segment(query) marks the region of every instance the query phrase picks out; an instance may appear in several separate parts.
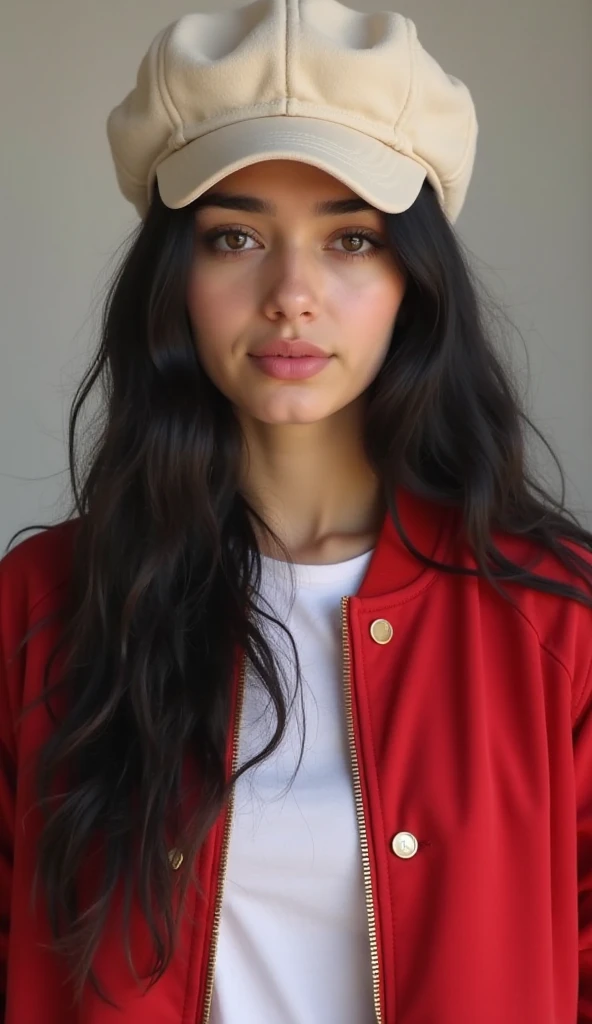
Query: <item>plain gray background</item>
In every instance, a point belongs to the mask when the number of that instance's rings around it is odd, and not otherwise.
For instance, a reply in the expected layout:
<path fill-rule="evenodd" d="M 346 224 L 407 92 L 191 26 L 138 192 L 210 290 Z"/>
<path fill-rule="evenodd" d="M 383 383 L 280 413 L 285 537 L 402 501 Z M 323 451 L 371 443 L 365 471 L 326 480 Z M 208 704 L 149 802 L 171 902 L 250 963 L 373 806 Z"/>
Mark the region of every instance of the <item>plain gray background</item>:
<path fill-rule="evenodd" d="M 69 500 L 65 434 L 70 400 L 96 343 L 101 304 L 113 256 L 137 221 L 135 211 L 118 192 L 105 132 L 106 115 L 134 85 L 137 67 L 156 32 L 176 18 L 195 9 L 212 9 L 214 4 L 182 5 L 163 0 L 15 0 L 4 6 L 0 26 L 0 74 L 2 159 L 0 163 L 1 350 L 0 355 L 0 549 L 20 526 L 60 520 Z M 478 272 L 521 331 L 514 341 L 515 370 L 530 414 L 552 443 L 567 473 L 569 506 L 592 528 L 592 347 L 590 339 L 592 276 L 592 119 L 592 0 L 470 0 L 409 0 L 392 8 L 393 0 L 365 1 L 367 10 L 397 9 L 415 20 L 421 42 L 448 72 L 466 81 L 476 101 L 480 130 L 474 177 L 456 229 L 475 257 Z M 540 454 L 548 485 L 557 493 L 558 478 Z"/>

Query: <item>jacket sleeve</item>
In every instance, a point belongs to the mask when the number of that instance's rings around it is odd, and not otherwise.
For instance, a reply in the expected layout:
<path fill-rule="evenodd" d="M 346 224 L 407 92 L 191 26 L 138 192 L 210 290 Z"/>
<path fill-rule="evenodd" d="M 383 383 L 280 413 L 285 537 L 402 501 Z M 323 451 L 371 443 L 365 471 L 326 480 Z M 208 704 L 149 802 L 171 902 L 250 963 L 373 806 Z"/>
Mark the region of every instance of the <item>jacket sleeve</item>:
<path fill-rule="evenodd" d="M 16 746 L 13 722 L 13 711 L 9 685 L 22 666 L 22 656 L 16 654 L 15 621 L 18 617 L 16 596 L 4 563 L 0 563 L 0 1022 L 5 1018 L 8 950 L 10 929 L 12 877 L 15 817 L 16 769 Z"/>
<path fill-rule="evenodd" d="M 579 939 L 579 991 L 577 1024 L 592 1024 L 592 691 L 592 667 L 591 663 L 578 703 L 574 733 L 574 750 L 577 804 L 578 886 Z"/>
<path fill-rule="evenodd" d="M 6 717 L 6 706 L 3 693 L 0 699 L 0 716 L 2 720 L 0 727 L 0 1021 L 4 1020 L 6 1001 L 6 987 L 8 948 L 10 928 L 10 912 L 12 881 L 12 870 L 15 806 L 14 759 L 10 741 L 6 734 L 5 723 Z M 5 688 L 0 683 L 0 691 Z"/>

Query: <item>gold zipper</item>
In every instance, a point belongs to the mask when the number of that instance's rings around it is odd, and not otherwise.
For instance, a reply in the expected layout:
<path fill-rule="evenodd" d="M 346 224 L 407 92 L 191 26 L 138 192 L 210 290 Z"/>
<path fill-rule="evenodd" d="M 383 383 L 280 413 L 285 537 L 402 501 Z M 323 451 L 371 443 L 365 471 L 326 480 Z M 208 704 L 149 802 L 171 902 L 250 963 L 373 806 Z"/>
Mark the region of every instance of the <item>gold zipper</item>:
<path fill-rule="evenodd" d="M 214 983 L 216 954 L 219 934 L 223 893 L 227 867 L 235 790 L 234 785 L 228 801 L 223 837 L 222 848 L 218 878 L 214 916 L 206 980 L 206 986 L 202 1024 L 209 1024 Z M 239 683 L 235 716 L 234 727 L 232 762 L 232 775 L 237 770 L 239 750 L 239 726 L 244 696 L 246 669 L 246 656 L 243 655 Z"/>
<path fill-rule="evenodd" d="M 377 1024 L 382 1024 L 383 1020 L 380 993 L 380 966 L 374 907 L 371 872 L 368 845 L 368 840 L 364 812 L 358 760 L 353 723 L 351 677 L 351 663 L 347 625 L 347 609 L 349 598 L 344 596 L 341 601 L 345 705 L 352 771 L 355 804 L 361 847 L 370 947 L 374 1007 Z"/>
<path fill-rule="evenodd" d="M 353 724 L 351 681 L 351 663 L 347 625 L 347 615 L 348 597 L 344 597 L 341 602 L 345 705 L 355 804 L 361 848 L 370 946 L 373 994 L 376 1024 L 383 1024 L 383 1019 L 380 995 L 380 966 L 366 825 L 364 813 L 360 776 Z M 234 788 L 229 799 L 225 823 L 209 959 L 206 980 L 206 989 L 202 1024 L 209 1024 L 214 982 L 216 953 L 218 941 L 223 893 L 227 866 L 234 797 Z M 232 773 L 237 770 L 239 747 L 239 725 L 245 689 L 246 660 L 243 656 L 234 727 Z"/>

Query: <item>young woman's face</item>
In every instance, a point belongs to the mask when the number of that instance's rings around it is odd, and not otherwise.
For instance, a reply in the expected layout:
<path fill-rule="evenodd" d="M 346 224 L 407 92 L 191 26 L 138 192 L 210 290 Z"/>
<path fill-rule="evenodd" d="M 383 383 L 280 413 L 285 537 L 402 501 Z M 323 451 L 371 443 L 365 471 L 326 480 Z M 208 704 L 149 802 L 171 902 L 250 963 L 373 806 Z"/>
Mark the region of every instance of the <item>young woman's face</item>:
<path fill-rule="evenodd" d="M 210 378 L 236 409 L 241 419 L 250 418 L 269 424 L 312 423 L 340 411 L 358 398 L 375 378 L 386 356 L 395 319 L 404 294 L 404 278 L 386 244 L 385 215 L 372 207 L 348 212 L 317 211 L 318 204 L 339 200 L 361 201 L 357 194 L 325 172 L 300 162 L 265 161 L 230 174 L 201 198 L 206 205 L 195 210 L 195 256 L 188 289 L 188 308 L 200 361 Z M 267 373 L 257 355 L 262 345 L 279 338 L 289 340 L 297 338 L 316 345 L 329 357 L 317 373 L 300 379 L 282 379 Z"/>

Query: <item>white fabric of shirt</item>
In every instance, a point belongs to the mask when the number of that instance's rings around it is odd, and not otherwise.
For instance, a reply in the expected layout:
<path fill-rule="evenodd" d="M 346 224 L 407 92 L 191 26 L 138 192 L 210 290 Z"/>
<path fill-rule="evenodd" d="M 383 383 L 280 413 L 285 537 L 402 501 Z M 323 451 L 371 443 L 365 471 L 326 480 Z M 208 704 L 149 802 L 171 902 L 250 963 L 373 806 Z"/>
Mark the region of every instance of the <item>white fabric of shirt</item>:
<path fill-rule="evenodd" d="M 370 952 L 359 835 L 355 808 L 344 704 L 341 617 L 341 598 L 356 593 L 365 574 L 372 551 L 340 563 L 317 565 L 294 564 L 294 601 L 287 563 L 262 556 L 262 594 L 272 606 L 262 606 L 290 628 L 300 656 L 303 687 L 290 709 L 286 734 L 278 750 L 260 765 L 248 770 L 237 782 L 217 952 L 211 1018 L 211 1024 L 368 1024 L 374 1021 Z M 252 667 L 248 665 L 239 739 L 239 765 L 260 751 L 273 733 L 275 713 Z M 290 698 L 295 690 L 295 668 L 292 647 L 280 628 L 262 618 L 260 623 L 286 669 Z M 303 761 L 290 787 L 301 746 L 303 701 L 306 737 Z"/>

